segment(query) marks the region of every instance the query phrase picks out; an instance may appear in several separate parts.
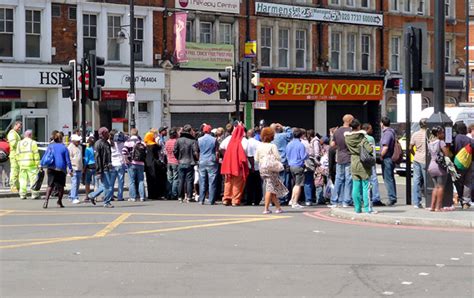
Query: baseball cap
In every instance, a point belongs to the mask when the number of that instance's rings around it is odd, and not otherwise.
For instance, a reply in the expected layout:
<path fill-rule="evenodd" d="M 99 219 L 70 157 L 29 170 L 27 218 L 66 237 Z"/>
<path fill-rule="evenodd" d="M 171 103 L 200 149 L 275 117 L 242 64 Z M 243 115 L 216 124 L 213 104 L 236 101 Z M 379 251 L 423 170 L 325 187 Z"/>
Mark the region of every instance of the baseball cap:
<path fill-rule="evenodd" d="M 158 132 L 161 133 L 163 131 L 168 129 L 168 127 L 167 126 L 163 126 L 159 128 Z"/>
<path fill-rule="evenodd" d="M 71 137 L 71 141 L 74 142 L 79 141 L 79 143 L 82 139 L 81 136 L 77 135 L 78 134 L 73 134 Z"/>

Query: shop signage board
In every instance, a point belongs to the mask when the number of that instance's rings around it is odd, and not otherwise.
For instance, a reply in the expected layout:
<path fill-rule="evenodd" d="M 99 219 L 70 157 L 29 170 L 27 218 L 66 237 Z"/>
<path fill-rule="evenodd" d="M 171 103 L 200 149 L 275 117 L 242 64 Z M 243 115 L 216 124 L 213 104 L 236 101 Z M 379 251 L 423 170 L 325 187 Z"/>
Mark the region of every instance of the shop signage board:
<path fill-rule="evenodd" d="M 60 71 L 61 65 L 32 65 L 28 67 L 13 67 L 9 66 L 0 68 L 0 87 L 11 88 L 17 87 L 42 88 L 61 88 L 61 81 L 66 75 Z M 135 79 L 137 89 L 164 89 L 165 85 L 164 81 L 165 77 L 163 71 L 144 71 L 136 70 Z M 105 84 L 104 88 L 111 89 L 128 89 L 130 84 L 130 77 L 128 68 L 118 69 L 113 69 L 106 67 L 105 80 Z"/>
<path fill-rule="evenodd" d="M 383 94 L 383 80 L 357 80 L 321 79 L 308 79 L 286 78 L 260 78 L 260 84 L 258 88 L 258 101 L 271 100 L 382 100 Z"/>
<path fill-rule="evenodd" d="M 175 8 L 183 9 L 188 10 L 195 10 L 216 12 L 223 13 L 227 13 L 240 14 L 240 0 L 175 0 Z"/>
<path fill-rule="evenodd" d="M 194 43 L 188 42 L 186 47 L 188 62 L 180 64 L 180 67 L 185 68 L 213 69 L 223 69 L 227 66 L 234 65 L 234 49 L 233 45 L 225 44 L 212 44 Z"/>
<path fill-rule="evenodd" d="M 209 77 L 205 79 L 195 83 L 194 85 L 193 83 L 193 87 L 209 95 L 219 90 L 218 83 L 217 81 Z"/>
<path fill-rule="evenodd" d="M 379 26 L 383 26 L 383 14 L 352 11 L 331 9 L 312 7 L 308 7 L 262 2 L 255 2 L 255 13 L 258 15 L 263 15 L 276 17 L 314 21 L 351 24 L 360 25 Z"/>

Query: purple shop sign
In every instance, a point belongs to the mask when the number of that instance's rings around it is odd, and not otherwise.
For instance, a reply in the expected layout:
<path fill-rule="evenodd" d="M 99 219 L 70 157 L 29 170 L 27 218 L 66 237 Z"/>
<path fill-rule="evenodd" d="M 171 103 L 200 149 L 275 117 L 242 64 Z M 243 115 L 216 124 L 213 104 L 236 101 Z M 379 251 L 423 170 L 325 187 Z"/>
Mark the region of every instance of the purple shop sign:
<path fill-rule="evenodd" d="M 195 84 L 192 86 L 199 90 L 208 94 L 209 95 L 217 91 L 218 91 L 219 87 L 218 86 L 218 82 L 213 79 L 209 77 Z"/>
<path fill-rule="evenodd" d="M 8 89 L 0 89 L 0 99 L 17 99 L 21 98 L 21 92 L 20 90 Z"/>

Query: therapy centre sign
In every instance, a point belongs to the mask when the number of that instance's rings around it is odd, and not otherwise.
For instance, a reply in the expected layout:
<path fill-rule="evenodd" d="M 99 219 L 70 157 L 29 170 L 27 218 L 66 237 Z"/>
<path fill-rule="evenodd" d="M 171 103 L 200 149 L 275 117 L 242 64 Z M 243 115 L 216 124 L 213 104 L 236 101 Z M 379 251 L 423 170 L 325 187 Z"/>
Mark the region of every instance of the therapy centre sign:
<path fill-rule="evenodd" d="M 383 26 L 383 15 L 381 14 L 349 11 L 312 7 L 308 7 L 260 2 L 255 2 L 255 10 L 256 14 L 277 17 L 315 21 L 352 24 L 359 25 L 379 26 Z"/>

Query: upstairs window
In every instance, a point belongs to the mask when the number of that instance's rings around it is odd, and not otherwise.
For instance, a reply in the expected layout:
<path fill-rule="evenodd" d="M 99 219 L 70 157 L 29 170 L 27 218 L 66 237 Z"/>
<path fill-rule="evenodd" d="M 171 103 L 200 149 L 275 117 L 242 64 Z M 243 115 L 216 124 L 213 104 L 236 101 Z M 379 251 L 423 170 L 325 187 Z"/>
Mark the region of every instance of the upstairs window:
<path fill-rule="evenodd" d="M 284 68 L 290 67 L 288 62 L 289 58 L 289 29 L 279 29 L 278 47 L 279 51 L 278 53 L 279 57 L 279 62 L 278 66 Z"/>
<path fill-rule="evenodd" d="M 271 67 L 272 59 L 271 60 L 272 52 L 272 28 L 270 27 L 261 27 L 261 66 L 264 67 Z"/>
<path fill-rule="evenodd" d="M 41 11 L 31 10 L 26 10 L 25 17 L 25 22 L 26 26 L 25 30 L 26 34 L 26 57 L 31 58 L 40 58 L 40 50 L 41 28 Z"/>
<path fill-rule="evenodd" d="M 340 62 L 341 42 L 341 33 L 340 33 L 334 32 L 336 33 L 331 33 L 331 68 L 335 70 L 339 70 L 340 68 Z"/>
<path fill-rule="evenodd" d="M 226 23 L 220 23 L 219 27 L 220 43 L 227 44 L 232 44 L 232 24 Z"/>
<path fill-rule="evenodd" d="M 13 57 L 13 9 L 0 8 L 0 57 Z"/>
<path fill-rule="evenodd" d="M 92 50 L 96 50 L 97 27 L 97 16 L 95 15 L 87 14 L 83 14 L 83 49 L 85 54 L 87 54 Z"/>
<path fill-rule="evenodd" d="M 108 19 L 108 60 L 111 61 L 120 61 L 120 45 L 117 41 L 118 33 L 120 32 L 121 28 L 121 17 L 119 16 L 110 16 L 109 14 Z"/>
<path fill-rule="evenodd" d="M 296 56 L 296 68 L 298 68 L 302 69 L 306 68 L 306 31 L 304 30 L 296 30 L 295 42 Z"/>
<path fill-rule="evenodd" d="M 401 38 L 399 37 L 392 37 L 391 42 L 391 70 L 395 72 L 399 72 L 400 70 L 400 42 Z"/>
<path fill-rule="evenodd" d="M 142 18 L 135 18 L 135 34 L 134 53 L 134 57 L 135 61 L 142 62 L 143 60 L 143 50 L 144 30 L 144 19 Z"/>
<path fill-rule="evenodd" d="M 201 22 L 200 25 L 200 42 L 203 43 L 212 43 L 212 23 L 210 22 Z"/>
<path fill-rule="evenodd" d="M 361 42 L 361 70 L 364 71 L 369 71 L 370 69 L 370 40 L 371 36 L 369 35 L 362 35 Z"/>
<path fill-rule="evenodd" d="M 347 35 L 347 70 L 351 71 L 355 71 L 356 65 L 355 67 L 356 47 L 356 34 L 352 33 L 351 33 Z"/>

